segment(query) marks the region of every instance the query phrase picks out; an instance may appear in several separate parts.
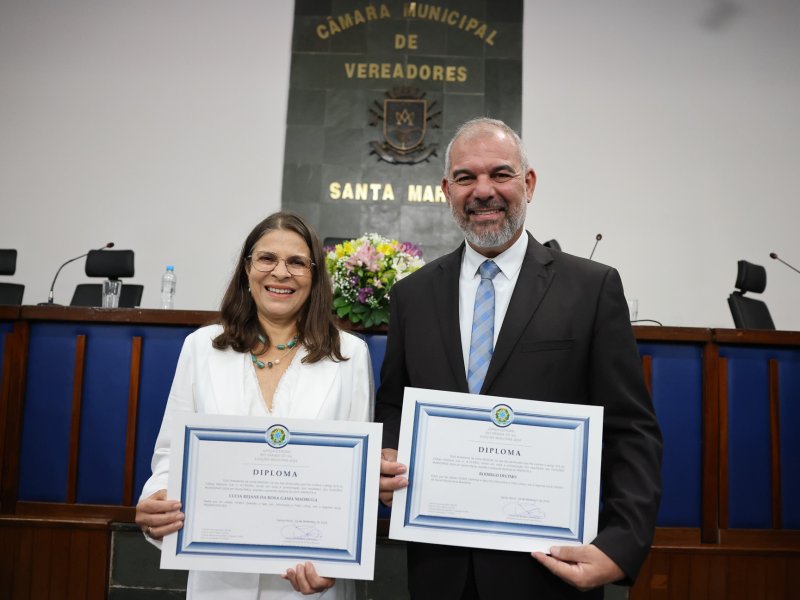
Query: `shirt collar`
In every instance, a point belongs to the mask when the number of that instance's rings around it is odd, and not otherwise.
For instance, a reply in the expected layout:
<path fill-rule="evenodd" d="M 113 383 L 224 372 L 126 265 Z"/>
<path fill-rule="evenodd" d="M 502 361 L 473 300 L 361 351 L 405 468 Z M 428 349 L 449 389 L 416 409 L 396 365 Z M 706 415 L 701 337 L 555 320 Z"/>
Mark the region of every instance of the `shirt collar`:
<path fill-rule="evenodd" d="M 506 278 L 511 279 L 515 277 L 521 268 L 527 250 L 528 240 L 527 232 L 523 229 L 523 234 L 514 243 L 511 247 L 492 259 L 497 265 Z M 474 277 L 478 276 L 478 270 L 480 266 L 487 258 L 472 248 L 469 243 L 465 243 L 465 251 L 462 266 L 463 272 Z"/>

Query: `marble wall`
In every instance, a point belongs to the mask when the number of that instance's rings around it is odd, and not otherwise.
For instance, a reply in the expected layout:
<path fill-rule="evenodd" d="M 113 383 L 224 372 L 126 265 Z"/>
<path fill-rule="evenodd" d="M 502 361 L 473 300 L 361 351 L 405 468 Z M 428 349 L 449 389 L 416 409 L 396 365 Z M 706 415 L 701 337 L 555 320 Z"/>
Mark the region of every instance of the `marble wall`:
<path fill-rule="evenodd" d="M 355 237 L 369 231 L 421 244 L 427 261 L 455 247 L 462 239 L 438 188 L 442 177 L 444 149 L 455 129 L 467 119 L 484 115 L 500 118 L 519 130 L 521 123 L 522 0 L 479 0 L 427 3 L 388 2 L 368 4 L 363 2 L 300 0 L 296 1 L 283 179 L 282 206 L 308 217 L 322 237 Z M 386 143 L 384 124 L 391 128 L 391 111 L 383 112 L 387 94 L 403 97 L 414 96 L 427 104 L 427 121 L 421 144 L 428 159 L 416 164 L 394 164 L 381 159 L 373 147 Z"/>

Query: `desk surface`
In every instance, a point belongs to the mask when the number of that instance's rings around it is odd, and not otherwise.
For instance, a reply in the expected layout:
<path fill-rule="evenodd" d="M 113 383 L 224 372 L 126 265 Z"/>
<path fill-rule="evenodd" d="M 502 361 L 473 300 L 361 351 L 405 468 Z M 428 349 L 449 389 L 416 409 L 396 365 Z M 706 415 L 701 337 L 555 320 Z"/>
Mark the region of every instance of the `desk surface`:
<path fill-rule="evenodd" d="M 220 314 L 216 311 L 144 309 L 138 308 L 119 308 L 115 309 L 60 306 L 58 305 L 26 306 L 0 306 L 0 320 L 95 322 L 116 323 L 129 323 L 160 325 L 201 326 L 215 322 Z M 746 330 L 722 328 L 715 329 L 709 328 L 669 326 L 645 326 L 633 325 L 633 330 L 637 341 L 649 341 L 695 343 L 713 342 L 727 344 L 800 346 L 800 332 L 790 331 Z M 345 320 L 341 323 L 342 329 L 353 330 L 354 326 Z M 383 333 L 387 328 L 365 330 L 369 333 Z"/>

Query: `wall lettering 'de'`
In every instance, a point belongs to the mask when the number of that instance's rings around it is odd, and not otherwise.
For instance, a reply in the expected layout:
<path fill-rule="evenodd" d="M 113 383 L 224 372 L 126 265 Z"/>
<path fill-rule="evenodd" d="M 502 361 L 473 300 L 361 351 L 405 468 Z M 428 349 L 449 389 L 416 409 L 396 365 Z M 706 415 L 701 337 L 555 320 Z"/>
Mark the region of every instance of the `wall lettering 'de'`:
<path fill-rule="evenodd" d="M 346 0 L 296 0 L 281 206 L 300 213 L 314 225 L 321 237 L 355 237 L 369 231 L 420 244 L 428 261 L 454 248 L 463 238 L 453 223 L 441 186 L 444 148 L 457 127 L 470 118 L 484 115 L 502 119 L 519 131 L 521 124 L 521 65 L 523 0 L 461 0 L 430 2 L 354 2 Z"/>

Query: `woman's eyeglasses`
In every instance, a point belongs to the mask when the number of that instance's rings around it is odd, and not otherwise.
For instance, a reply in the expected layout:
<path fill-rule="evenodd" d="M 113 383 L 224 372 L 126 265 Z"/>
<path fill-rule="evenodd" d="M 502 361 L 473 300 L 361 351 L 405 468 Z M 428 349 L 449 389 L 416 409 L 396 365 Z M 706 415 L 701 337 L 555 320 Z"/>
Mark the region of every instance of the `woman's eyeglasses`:
<path fill-rule="evenodd" d="M 291 256 L 284 259 L 272 253 L 266 252 L 258 252 L 245 257 L 250 261 L 253 268 L 260 272 L 266 273 L 270 273 L 278 266 L 279 262 L 283 261 L 286 269 L 292 276 L 306 276 L 315 265 L 309 258 L 302 256 Z"/>

